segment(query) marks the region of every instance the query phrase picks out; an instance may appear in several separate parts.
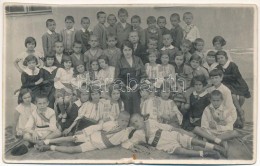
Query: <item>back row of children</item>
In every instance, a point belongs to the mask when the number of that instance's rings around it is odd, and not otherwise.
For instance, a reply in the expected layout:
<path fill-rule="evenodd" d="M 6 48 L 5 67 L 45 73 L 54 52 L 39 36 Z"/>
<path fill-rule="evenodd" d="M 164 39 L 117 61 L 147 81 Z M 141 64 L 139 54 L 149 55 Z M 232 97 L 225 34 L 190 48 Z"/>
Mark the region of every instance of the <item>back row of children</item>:
<path fill-rule="evenodd" d="M 141 59 L 144 65 L 140 66 L 146 71 L 146 84 L 155 88 L 151 91 L 140 88 L 141 104 L 139 113 L 146 117 L 157 122 L 173 126 L 175 131 L 192 136 L 194 135 L 184 130 L 191 131 L 219 144 L 225 140 L 231 138 L 226 136 L 226 131 L 232 131 L 234 122 L 238 119 L 238 125 L 242 127 L 244 122 L 244 112 L 242 108 L 245 98 L 250 97 L 247 84 L 243 79 L 235 63 L 231 61 L 229 54 L 222 48 L 226 43 L 223 37 L 219 36 L 214 37 L 213 42 L 216 51 L 209 51 L 205 57 L 203 51 L 204 41 L 199 36 L 198 29 L 192 23 L 193 15 L 188 12 L 184 14 L 183 19 L 187 25 L 184 30 L 179 26 L 180 18 L 176 13 L 171 15 L 171 22 L 174 28 L 168 31 L 165 27 L 166 21 L 165 17 L 159 17 L 157 21 L 159 28 L 156 27 L 156 19 L 150 15 L 147 20 L 148 28 L 144 30 L 140 27 L 141 20 L 139 16 L 133 16 L 131 20 L 132 26 L 126 22 L 129 13 L 124 9 L 120 9 L 118 15 L 120 22 L 116 24 L 116 17 L 112 15 L 107 16 L 109 27 L 105 28 L 106 13 L 98 12 L 97 16 L 99 23 L 92 32 L 88 31 L 90 20 L 86 17 L 81 18 L 82 29 L 78 32 L 73 28 L 74 20 L 70 15 L 65 18 L 66 29 L 62 30 L 60 35 L 55 32 L 55 21 L 50 19 L 46 23 L 48 31 L 43 37 L 44 58 L 34 50 L 36 46 L 36 40 L 30 36 L 25 40 L 26 52 L 15 61 L 15 66 L 22 74 L 22 85 L 19 96 L 19 104 L 16 110 L 21 114 L 17 126 L 17 134 L 32 142 L 37 143 L 42 140 L 75 133 L 91 125 L 98 124 L 111 120 L 116 120 L 121 112 L 125 109 L 118 89 L 111 89 L 108 94 L 103 91 L 91 89 L 89 93 L 85 91 L 88 86 L 98 80 L 103 84 L 107 83 L 113 87 L 113 82 L 116 78 L 117 62 L 121 58 L 125 40 L 129 40 L 133 47 L 134 55 Z M 46 109 L 41 109 L 44 104 L 55 111 L 46 114 Z M 51 132 L 33 132 L 35 127 L 41 131 L 49 130 L 52 126 Z M 176 78 L 169 82 L 169 76 L 177 76 Z M 158 77 L 163 80 L 159 83 L 155 81 Z M 170 84 L 166 90 L 162 90 L 164 86 Z M 161 90 L 159 94 L 155 92 L 156 88 Z M 214 134 L 207 131 L 217 130 Z M 227 134 L 233 137 L 237 133 Z M 103 82 L 107 78 L 111 79 L 107 82 Z M 220 97 L 215 100 L 214 95 Z M 208 98 L 211 91 L 211 99 Z M 42 95 L 46 97 L 34 97 Z M 34 110 L 34 114 L 28 115 Z M 122 45 L 121 50 L 117 47 Z M 36 106 L 31 103 L 35 101 Z M 53 124 L 57 121 L 59 125 Z M 221 132 L 225 133 L 223 137 Z M 214 105 L 217 100 L 218 104 Z"/>

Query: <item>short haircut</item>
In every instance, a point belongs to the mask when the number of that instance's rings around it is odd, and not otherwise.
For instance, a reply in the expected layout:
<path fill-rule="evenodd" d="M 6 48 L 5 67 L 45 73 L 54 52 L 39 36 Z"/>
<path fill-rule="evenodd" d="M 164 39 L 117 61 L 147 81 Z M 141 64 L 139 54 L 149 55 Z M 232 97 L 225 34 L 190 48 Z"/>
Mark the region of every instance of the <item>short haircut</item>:
<path fill-rule="evenodd" d="M 203 75 L 200 75 L 193 77 L 191 82 L 191 86 L 194 87 L 196 81 L 198 81 L 202 83 L 203 85 L 203 87 L 207 85 L 207 80 L 205 76 Z"/>
<path fill-rule="evenodd" d="M 164 36 L 169 35 L 172 39 L 172 35 L 168 32 L 164 33 L 161 35 Z"/>
<path fill-rule="evenodd" d="M 207 54 L 207 56 L 212 56 L 216 57 L 216 52 L 212 51 L 209 51 Z"/>
<path fill-rule="evenodd" d="M 128 13 L 126 9 L 124 8 L 120 8 L 118 11 L 118 17 L 119 15 L 119 14 L 123 13 L 127 15 L 128 17 Z"/>
<path fill-rule="evenodd" d="M 147 19 L 147 24 L 154 23 L 156 23 L 156 18 L 153 16 L 149 16 Z"/>
<path fill-rule="evenodd" d="M 81 22 L 82 24 L 83 20 L 88 20 L 90 23 L 90 21 L 89 17 L 83 17 L 81 18 Z"/>
<path fill-rule="evenodd" d="M 35 47 L 36 47 L 36 43 L 37 45 L 35 38 L 31 37 L 27 37 L 25 40 L 25 47 L 27 47 L 27 44 L 30 43 L 35 43 Z"/>
<path fill-rule="evenodd" d="M 190 12 L 186 12 L 183 14 L 183 18 L 184 20 L 187 15 L 191 15 L 193 19 L 193 14 Z"/>
<path fill-rule="evenodd" d="M 221 91 L 217 90 L 213 90 L 210 94 L 210 99 L 214 96 L 220 96 L 223 101 L 223 93 L 222 95 Z"/>
<path fill-rule="evenodd" d="M 106 13 L 102 11 L 98 11 L 100 12 L 97 12 L 97 20 L 99 18 L 101 14 L 106 14 Z"/>
<path fill-rule="evenodd" d="M 193 60 L 199 61 L 200 65 L 202 61 L 202 58 L 196 53 L 195 53 L 191 56 L 190 61 L 191 62 Z"/>
<path fill-rule="evenodd" d="M 135 15 L 131 17 L 131 23 L 133 19 L 135 19 L 139 20 L 139 23 L 141 23 L 141 19 L 140 16 L 136 15 Z"/>
<path fill-rule="evenodd" d="M 62 44 L 63 47 L 63 42 L 61 41 L 57 41 L 54 43 L 56 47 L 57 42 L 58 43 Z"/>
<path fill-rule="evenodd" d="M 71 57 L 67 55 L 68 56 L 64 56 L 61 61 L 61 64 L 65 64 L 63 63 L 66 62 L 71 61 L 72 63 L 72 61 Z"/>
<path fill-rule="evenodd" d="M 135 30 L 131 31 L 130 31 L 128 35 L 128 37 L 129 37 L 131 33 L 136 33 L 138 36 L 139 38 L 139 34 L 138 31 L 133 31 Z"/>
<path fill-rule="evenodd" d="M 27 66 L 29 61 L 35 61 L 37 66 L 38 63 L 38 61 L 36 57 L 37 56 L 31 55 L 29 55 L 24 59 L 23 64 L 25 66 Z"/>
<path fill-rule="evenodd" d="M 158 39 L 154 37 L 150 37 L 148 40 L 148 43 L 152 42 L 150 41 L 157 42 L 158 44 Z"/>
<path fill-rule="evenodd" d="M 32 98 L 32 91 L 31 90 L 27 88 L 23 88 L 22 90 L 21 88 L 18 96 L 18 104 L 23 103 L 23 99 L 22 98 L 25 94 L 29 93 Z"/>
<path fill-rule="evenodd" d="M 192 46 L 192 42 L 190 40 L 186 39 L 182 40 L 181 46 L 182 45 L 187 44 L 189 47 L 190 49 Z"/>
<path fill-rule="evenodd" d="M 78 44 L 82 45 L 82 43 L 78 41 L 74 41 L 76 42 L 73 42 L 73 47 L 77 44 Z"/>
<path fill-rule="evenodd" d="M 121 49 L 122 53 L 125 46 L 132 49 L 132 51 L 134 51 L 133 44 L 129 41 L 124 41 L 122 44 Z"/>
<path fill-rule="evenodd" d="M 223 75 L 223 71 L 219 69 L 212 69 L 214 70 L 210 71 L 209 76 L 211 77 L 218 76 L 222 77 Z"/>
<path fill-rule="evenodd" d="M 73 16 L 66 16 L 65 18 L 65 22 L 68 20 L 73 21 L 71 22 L 75 23 L 74 18 Z"/>
<path fill-rule="evenodd" d="M 93 86 L 90 86 L 89 91 L 90 94 L 92 93 L 99 92 L 97 93 L 101 94 L 101 90 L 102 91 L 100 87 L 95 85 L 91 85 Z M 90 96 L 90 97 L 92 101 L 91 95 Z"/>
<path fill-rule="evenodd" d="M 46 27 L 48 27 L 48 23 L 55 22 L 54 19 L 47 19 L 46 22 Z"/>
<path fill-rule="evenodd" d="M 226 45 L 226 43 L 225 39 L 221 36 L 215 36 L 212 41 L 213 46 L 215 42 L 220 42 L 221 43 L 221 47 L 222 46 Z"/>
<path fill-rule="evenodd" d="M 108 40 L 110 38 L 115 38 L 113 39 L 117 40 L 117 36 L 113 34 L 109 33 L 106 38 Z"/>
<path fill-rule="evenodd" d="M 107 18 L 108 21 L 108 18 L 112 16 L 115 17 L 116 23 L 117 21 L 117 19 L 115 15 L 113 14 L 109 14 Z"/>
<path fill-rule="evenodd" d="M 203 42 L 204 44 L 204 40 L 201 38 L 196 38 L 194 42 L 194 46 L 196 46 L 199 42 Z"/>
<path fill-rule="evenodd" d="M 52 52 L 45 54 L 44 60 L 46 65 L 46 62 L 47 58 L 51 58 L 55 60 L 56 58 L 55 53 L 56 55 L 56 53 L 52 51 Z"/>
<path fill-rule="evenodd" d="M 158 24 L 159 19 L 164 19 L 165 21 L 166 22 L 167 22 L 165 17 L 163 16 L 159 16 L 157 19 L 157 24 Z"/>
<path fill-rule="evenodd" d="M 36 94 L 35 100 L 36 104 L 38 100 L 41 99 L 46 99 L 46 101 L 49 101 L 48 96 L 43 94 L 38 94 L 37 96 Z"/>
<path fill-rule="evenodd" d="M 173 13 L 170 17 L 170 19 L 174 18 L 174 17 L 178 19 L 179 23 L 181 20 L 180 19 L 180 15 L 177 13 Z"/>
<path fill-rule="evenodd" d="M 217 51 L 216 54 L 216 58 L 217 56 L 218 55 L 223 55 L 228 61 L 228 57 L 226 52 L 222 50 L 221 51 Z"/>
<path fill-rule="evenodd" d="M 102 59 L 106 61 L 104 62 L 107 64 L 109 64 L 109 59 L 106 55 L 102 55 L 98 57 L 98 60 Z"/>

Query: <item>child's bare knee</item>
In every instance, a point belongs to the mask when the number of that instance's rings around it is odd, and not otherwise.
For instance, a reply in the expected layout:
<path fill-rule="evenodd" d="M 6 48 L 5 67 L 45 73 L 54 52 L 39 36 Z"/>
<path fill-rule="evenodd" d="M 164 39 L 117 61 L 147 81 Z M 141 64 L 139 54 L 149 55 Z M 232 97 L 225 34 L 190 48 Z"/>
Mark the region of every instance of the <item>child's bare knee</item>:
<path fill-rule="evenodd" d="M 201 127 L 197 126 L 193 129 L 193 132 L 196 132 L 201 131 Z"/>

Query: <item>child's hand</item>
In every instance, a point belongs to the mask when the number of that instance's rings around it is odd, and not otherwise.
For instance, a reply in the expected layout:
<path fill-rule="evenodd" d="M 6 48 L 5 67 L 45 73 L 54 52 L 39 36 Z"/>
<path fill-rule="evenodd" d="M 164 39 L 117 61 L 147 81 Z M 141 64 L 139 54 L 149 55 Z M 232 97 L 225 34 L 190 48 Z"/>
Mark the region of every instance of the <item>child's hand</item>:
<path fill-rule="evenodd" d="M 38 85 L 43 82 L 43 78 L 40 78 L 39 80 L 35 82 L 35 85 Z"/>
<path fill-rule="evenodd" d="M 216 129 L 216 124 L 214 122 L 210 121 L 209 123 L 209 127 L 212 129 Z"/>
<path fill-rule="evenodd" d="M 225 126 L 227 125 L 227 122 L 223 120 L 221 120 L 217 123 L 220 125 Z"/>
<path fill-rule="evenodd" d="M 38 138 L 38 134 L 34 131 L 32 134 L 32 137 L 33 141 L 37 141 L 39 137 Z"/>
<path fill-rule="evenodd" d="M 65 129 L 62 133 L 63 136 L 67 136 L 70 132 L 71 130 L 72 129 L 69 128 Z"/>

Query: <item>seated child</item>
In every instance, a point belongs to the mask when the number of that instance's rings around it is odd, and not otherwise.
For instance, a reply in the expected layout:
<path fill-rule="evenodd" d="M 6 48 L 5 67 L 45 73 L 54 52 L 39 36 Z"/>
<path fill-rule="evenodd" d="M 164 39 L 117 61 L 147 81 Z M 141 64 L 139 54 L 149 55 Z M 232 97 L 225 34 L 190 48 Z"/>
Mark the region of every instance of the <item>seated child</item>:
<path fill-rule="evenodd" d="M 128 40 L 133 44 L 134 52 L 133 54 L 141 59 L 143 63 L 146 59 L 145 52 L 146 49 L 144 45 L 142 45 L 139 41 L 139 36 L 137 31 L 131 31 L 129 34 Z"/>
<path fill-rule="evenodd" d="M 159 50 L 157 48 L 158 44 L 158 40 L 155 38 L 152 37 L 148 39 L 147 48 L 147 49 L 144 56 L 143 57 L 143 64 L 149 63 L 149 54 L 153 53 L 157 55 L 157 59 L 156 61 L 157 63 L 161 63 L 159 58 L 160 54 Z"/>
<path fill-rule="evenodd" d="M 162 35 L 160 30 L 158 30 L 160 29 L 156 27 L 156 18 L 154 16 L 150 16 L 147 18 L 147 22 L 148 28 L 147 28 L 143 31 L 145 31 L 145 41 L 147 42 L 145 42 L 147 46 L 148 41 L 150 38 L 154 38 L 158 41 L 157 46 L 157 48 L 160 48 L 158 49 L 162 48 Z"/>
<path fill-rule="evenodd" d="M 237 108 L 238 114 L 242 122 L 241 127 L 244 125 L 245 119 L 244 114 L 244 110 L 241 108 L 244 103 L 245 99 L 246 98 L 250 98 L 251 96 L 248 86 L 244 79 L 243 79 L 238 67 L 234 62 L 230 62 L 227 55 L 225 51 L 219 51 L 216 53 L 217 61 L 220 64 L 216 67 L 221 70 L 222 70 L 224 74 L 222 82 L 225 85 L 230 89 L 235 107 Z"/>
<path fill-rule="evenodd" d="M 28 67 L 24 66 L 24 62 L 25 58 L 29 55 L 33 55 L 36 57 L 38 64 L 37 62 L 37 67 L 39 68 L 43 67 L 44 64 L 43 63 L 42 58 L 43 60 L 43 55 L 40 53 L 36 51 L 35 52 L 36 42 L 35 38 L 31 37 L 27 37 L 25 41 L 25 47 L 28 49 L 24 52 L 15 60 L 14 64 L 17 70 L 21 73 Z"/>
<path fill-rule="evenodd" d="M 233 61 L 231 56 L 229 52 L 222 47 L 226 45 L 226 43 L 225 39 L 221 36 L 215 36 L 212 41 L 213 47 L 214 45 L 215 50 L 212 50 L 216 52 L 219 51 L 225 51 L 227 54 L 229 60 L 232 61 Z"/>
<path fill-rule="evenodd" d="M 218 145 L 212 144 L 187 135 L 174 130 L 175 129 L 171 126 L 167 124 L 163 124 L 156 121 L 157 120 L 149 119 L 144 121 L 143 117 L 138 114 L 134 114 L 131 119 L 131 125 L 136 127 L 139 130 L 144 129 L 145 133 L 146 142 L 150 145 L 154 147 L 158 150 L 161 150 L 174 155 L 184 155 L 189 157 L 193 156 L 194 157 L 203 157 L 220 158 L 220 156 L 219 151 L 221 154 L 225 154 L 226 152 L 224 148 Z M 202 150 L 195 150 L 196 148 L 194 147 L 200 147 L 204 149 Z"/>
<path fill-rule="evenodd" d="M 163 48 L 161 48 L 161 55 L 164 54 L 168 54 L 169 56 L 169 64 L 174 64 L 174 60 L 176 55 L 176 53 L 178 50 L 178 48 L 175 48 L 172 44 L 171 46 L 172 41 L 173 41 L 170 33 L 166 33 L 168 34 L 164 34 L 163 37 Z"/>
<path fill-rule="evenodd" d="M 144 47 L 146 43 L 145 42 L 145 34 L 144 29 L 140 26 L 141 22 L 141 20 L 140 16 L 136 15 L 132 16 L 131 19 L 132 31 L 136 31 L 138 32 L 139 40 L 140 38 L 140 42 Z"/>
<path fill-rule="evenodd" d="M 98 71 L 97 78 L 100 82 L 101 80 L 101 85 L 108 85 L 112 83 L 114 81 L 115 77 L 115 67 L 111 66 L 109 66 L 109 61 L 107 56 L 103 55 L 101 55 L 98 59 L 99 67 L 100 65 L 100 70 Z"/>
<path fill-rule="evenodd" d="M 90 37 L 90 36 L 92 33 L 89 29 L 90 23 L 90 19 L 87 17 L 82 17 L 81 20 L 81 24 L 82 28 L 76 32 L 75 37 L 75 42 L 77 42 L 81 43 L 82 47 L 81 53 L 84 54 L 90 47 L 89 43 Z"/>
<path fill-rule="evenodd" d="M 39 95 L 37 95 L 35 101 L 37 108 L 33 110 L 25 126 L 25 132 L 23 136 L 23 139 L 32 143 L 39 143 L 41 140 L 46 139 L 50 139 L 59 137 L 61 134 L 60 130 L 56 127 L 56 118 L 54 110 L 50 108 L 48 108 L 49 103 L 47 96 Z"/>
<path fill-rule="evenodd" d="M 202 58 L 202 62 L 204 63 L 204 59 L 205 57 L 203 52 L 204 44 L 204 40 L 202 38 L 198 38 L 194 41 L 193 45 L 195 49 L 195 53 L 201 57 Z"/>
<path fill-rule="evenodd" d="M 73 88 L 73 93 L 76 94 L 78 93 L 75 93 L 75 90 L 82 89 L 82 90 L 86 90 L 87 87 L 86 86 L 91 83 L 90 76 L 89 72 L 85 70 L 85 67 L 83 61 L 78 61 L 74 66 L 74 78 L 72 78 L 71 83 L 71 84 Z"/>
<path fill-rule="evenodd" d="M 197 126 L 201 126 L 201 119 L 203 112 L 205 109 L 210 103 L 209 99 L 209 95 L 208 91 L 204 88 L 207 84 L 207 82 L 205 76 L 201 75 L 202 76 L 197 76 L 193 77 L 192 82 L 192 87 L 194 87 L 194 91 L 192 93 L 190 97 L 190 109 L 189 107 L 187 118 L 183 118 L 185 119 L 182 126 L 186 130 L 191 131 Z"/>
<path fill-rule="evenodd" d="M 159 30 L 160 30 L 162 35 L 167 34 L 171 33 L 170 32 L 170 30 L 165 27 L 167 23 L 166 18 L 163 16 L 159 16 L 157 19 L 157 24 L 159 28 Z"/>
<path fill-rule="evenodd" d="M 98 74 L 100 67 L 98 61 L 99 60 L 92 60 L 90 63 L 90 68 L 89 73 L 90 79 L 92 82 L 98 79 Z"/>
<path fill-rule="evenodd" d="M 233 126 L 236 120 L 236 116 L 237 116 L 236 112 L 234 109 L 232 112 L 223 105 L 223 98 L 222 93 L 218 90 L 213 90 L 210 94 L 210 105 L 206 107 L 203 113 L 201 121 L 201 127 L 197 126 L 194 130 L 194 133 L 208 140 L 220 145 L 224 145 L 227 149 L 227 143 L 226 145 L 225 141 L 230 140 L 234 138 L 239 136 L 239 134 L 237 131 L 233 130 Z"/>
<path fill-rule="evenodd" d="M 207 70 L 203 67 L 201 66 L 202 60 L 202 59 L 199 55 L 198 56 L 195 52 L 190 59 L 190 65 L 193 70 L 193 77 L 201 75 L 204 75 L 208 81 L 209 78 L 209 74 Z"/>
<path fill-rule="evenodd" d="M 47 29 L 48 29 L 46 33 L 43 34 L 42 39 L 42 45 L 44 53 L 44 57 L 45 56 L 48 54 L 52 53 L 55 49 L 54 50 L 55 46 L 55 42 L 59 41 L 60 37 L 60 34 L 55 32 L 56 26 L 56 24 L 54 20 L 52 19 L 47 19 L 46 24 Z"/>
<path fill-rule="evenodd" d="M 97 39 L 97 44 L 98 42 L 101 49 L 105 49 L 106 47 L 106 39 L 107 33 L 105 25 L 106 19 L 106 13 L 102 11 L 100 11 L 97 13 L 97 17 L 98 23 L 94 28 L 93 31 L 93 35 L 95 35 Z M 91 40 L 91 35 L 90 37 L 90 42 Z M 91 43 L 89 43 L 91 47 Z"/>
<path fill-rule="evenodd" d="M 182 48 L 180 47 L 183 39 L 183 30 L 181 26 L 178 24 L 181 22 L 180 19 L 180 15 L 177 13 L 173 13 L 170 17 L 170 19 L 172 27 L 170 31 L 173 41 L 172 44 L 173 46 L 178 48 L 178 49 Z"/>
<path fill-rule="evenodd" d="M 30 101 L 32 101 L 32 97 L 31 90 L 27 88 L 23 89 L 21 89 L 18 98 L 18 103 L 19 105 L 14 109 L 16 110 L 14 114 L 14 121 L 13 130 L 13 134 L 17 137 L 23 136 L 23 135 L 25 131 L 25 126 L 29 119 L 33 111 L 38 108 Z"/>
<path fill-rule="evenodd" d="M 189 64 L 190 60 L 190 59 L 192 55 L 191 56 L 190 51 L 192 47 L 192 42 L 186 39 L 182 40 L 182 42 L 180 46 L 182 54 L 184 55 L 185 62 L 187 65 L 191 65 Z"/>
<path fill-rule="evenodd" d="M 210 72 L 218 66 L 218 63 L 216 61 L 216 53 L 213 51 L 209 51 L 207 54 L 206 58 L 204 59 L 206 59 L 204 63 L 203 62 L 203 67 L 207 69 L 208 71 L 209 72 Z"/>
<path fill-rule="evenodd" d="M 58 41 L 56 42 L 55 43 L 55 52 L 54 52 L 50 54 L 54 54 L 55 58 L 55 60 L 54 65 L 59 68 L 64 68 L 64 66 L 62 64 L 63 58 L 69 55 L 66 55 L 63 53 L 64 51 L 63 43 L 59 41 Z"/>
<path fill-rule="evenodd" d="M 108 57 L 109 61 L 109 66 L 111 66 L 116 67 L 117 63 L 121 57 L 122 54 L 120 49 L 116 47 L 117 41 L 117 37 L 114 35 L 108 35 L 107 38 L 107 49 L 106 49 L 103 51 L 104 55 Z"/>
<path fill-rule="evenodd" d="M 91 34 L 89 43 L 91 47 L 88 51 L 87 50 L 84 54 L 84 62 L 86 65 L 87 72 L 88 71 L 90 71 L 90 62 L 94 60 L 97 60 L 99 56 L 103 55 L 103 50 L 100 48 L 99 47 L 98 37 L 96 35 L 92 35 Z"/>
<path fill-rule="evenodd" d="M 110 25 L 106 27 L 107 35 L 107 36 L 111 35 L 109 36 L 116 36 L 116 27 L 117 19 L 115 15 L 113 14 L 109 14 L 107 18 L 107 23 Z"/>
<path fill-rule="evenodd" d="M 81 55 L 82 45 L 80 42 L 74 42 L 73 45 L 73 52 L 70 56 L 72 61 L 72 66 L 74 66 L 80 62 L 83 62 L 84 61 L 84 57 L 82 53 Z"/>
<path fill-rule="evenodd" d="M 183 29 L 184 29 L 184 39 L 187 39 L 191 41 L 192 42 L 193 42 L 198 38 L 200 38 L 200 34 L 198 29 L 193 23 L 192 25 L 193 18 L 193 14 L 190 12 L 185 12 L 183 15 L 183 20 L 185 23 L 185 25 Z"/>
<path fill-rule="evenodd" d="M 63 43 L 64 49 L 64 54 L 67 55 L 71 55 L 73 52 L 73 44 L 75 40 L 75 37 L 76 31 L 74 27 L 74 23 L 75 23 L 73 16 L 66 16 L 65 19 L 65 28 L 61 30 L 60 35 L 61 33 L 60 38 L 61 36 L 60 41 L 64 42 Z"/>

